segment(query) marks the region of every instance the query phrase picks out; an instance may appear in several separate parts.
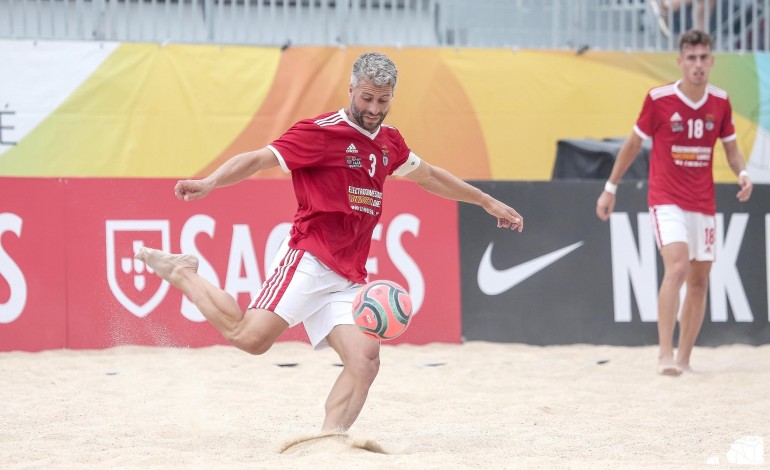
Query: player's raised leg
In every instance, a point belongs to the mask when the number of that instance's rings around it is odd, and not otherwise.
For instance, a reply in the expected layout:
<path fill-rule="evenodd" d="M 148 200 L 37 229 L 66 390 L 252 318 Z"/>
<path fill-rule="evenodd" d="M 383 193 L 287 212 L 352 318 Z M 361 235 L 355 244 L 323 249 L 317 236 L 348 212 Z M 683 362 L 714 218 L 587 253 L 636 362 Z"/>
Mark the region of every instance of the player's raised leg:
<path fill-rule="evenodd" d="M 704 320 L 709 279 L 712 262 L 708 261 L 691 261 L 687 279 L 687 290 L 680 318 L 680 329 L 676 364 L 683 371 L 691 370 L 690 365 L 690 357 L 696 340 Z"/>
<path fill-rule="evenodd" d="M 286 321 L 269 311 L 253 309 L 244 313 L 233 297 L 223 290 L 215 286 L 197 273 L 198 260 L 195 256 L 187 254 L 171 254 L 143 246 L 135 256 L 153 269 L 159 276 L 184 293 L 200 311 L 207 320 L 233 345 L 252 354 L 261 354 L 268 350 L 273 343 L 288 327 Z"/>
<path fill-rule="evenodd" d="M 326 339 L 330 345 L 339 355 L 344 366 L 329 395 L 326 402 L 326 414 L 322 430 L 327 431 L 345 431 L 350 428 L 358 416 L 366 400 L 370 388 L 379 370 L 380 361 L 379 356 L 380 347 L 379 342 L 362 334 L 355 325 L 336 325 Z"/>
<path fill-rule="evenodd" d="M 686 279 L 689 266 L 689 253 L 687 243 L 675 242 L 663 246 L 660 251 L 664 265 L 664 276 L 659 290 L 658 301 L 658 328 L 659 344 L 658 373 L 665 375 L 681 375 L 681 369 L 675 364 L 673 341 L 679 307 L 679 292 Z"/>

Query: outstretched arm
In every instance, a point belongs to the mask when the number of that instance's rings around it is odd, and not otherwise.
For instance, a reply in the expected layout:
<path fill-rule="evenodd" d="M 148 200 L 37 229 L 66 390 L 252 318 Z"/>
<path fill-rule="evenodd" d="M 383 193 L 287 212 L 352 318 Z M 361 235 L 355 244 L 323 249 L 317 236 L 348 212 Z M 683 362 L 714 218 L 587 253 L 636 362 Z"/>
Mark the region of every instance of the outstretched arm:
<path fill-rule="evenodd" d="M 273 152 L 266 147 L 261 149 L 239 154 L 229 159 L 219 167 L 210 175 L 205 178 L 196 180 L 179 180 L 175 187 L 175 194 L 181 200 L 187 201 L 204 197 L 213 189 L 234 184 L 243 180 L 259 170 L 271 168 L 278 165 L 279 161 Z"/>
<path fill-rule="evenodd" d="M 615 188 L 622 178 L 637 156 L 642 144 L 642 138 L 633 131 L 629 138 L 624 142 L 619 151 L 612 169 L 611 174 L 603 191 L 600 195 L 597 201 L 596 213 L 599 218 L 604 221 L 608 220 L 611 213 L 614 209 L 615 201 Z"/>
<path fill-rule="evenodd" d="M 415 182 L 428 191 L 444 198 L 474 204 L 480 206 L 496 219 L 498 227 L 509 228 L 522 232 L 524 224 L 523 217 L 510 207 L 480 190 L 461 180 L 444 169 L 431 165 L 422 160 L 417 168 L 409 173 L 405 177 Z"/>
<path fill-rule="evenodd" d="M 750 197 L 752 192 L 753 186 L 745 167 L 744 157 L 740 151 L 735 140 L 723 142 L 723 146 L 726 153 L 726 157 L 729 165 L 733 171 L 738 177 L 738 183 L 741 188 L 737 194 L 737 197 L 740 202 L 746 202 Z"/>

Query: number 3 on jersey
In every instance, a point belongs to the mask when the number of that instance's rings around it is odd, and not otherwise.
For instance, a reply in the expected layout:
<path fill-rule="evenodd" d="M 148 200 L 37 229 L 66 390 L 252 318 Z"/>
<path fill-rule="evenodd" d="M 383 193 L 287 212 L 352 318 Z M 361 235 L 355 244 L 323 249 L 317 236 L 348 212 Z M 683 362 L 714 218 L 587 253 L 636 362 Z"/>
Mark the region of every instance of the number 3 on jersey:
<path fill-rule="evenodd" d="M 368 171 L 370 177 L 374 177 L 376 169 L 376 157 L 374 154 L 370 154 L 369 159 L 371 163 L 370 169 Z"/>

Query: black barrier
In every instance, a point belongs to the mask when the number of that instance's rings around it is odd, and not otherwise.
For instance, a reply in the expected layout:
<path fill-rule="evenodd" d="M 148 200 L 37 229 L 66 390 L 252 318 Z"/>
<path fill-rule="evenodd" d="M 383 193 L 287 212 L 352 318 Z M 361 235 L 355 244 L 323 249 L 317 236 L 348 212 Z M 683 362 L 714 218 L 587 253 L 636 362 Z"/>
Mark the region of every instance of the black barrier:
<path fill-rule="evenodd" d="M 608 138 L 603 140 L 587 139 L 564 139 L 557 141 L 556 157 L 552 174 L 552 179 L 600 179 L 605 180 L 610 176 L 616 157 L 625 141 L 625 138 Z M 628 168 L 624 176 L 626 180 L 646 180 L 649 173 L 649 156 L 651 149 L 651 139 L 643 140 L 642 145 L 636 157 Z"/>
<path fill-rule="evenodd" d="M 649 223 L 646 182 L 621 182 L 616 207 L 610 222 L 602 222 L 595 216 L 595 203 L 604 183 L 592 181 L 511 182 L 470 182 L 519 210 L 525 218 L 524 233 L 513 233 L 498 229 L 485 212 L 472 205 L 459 205 L 463 335 L 465 339 L 545 345 L 583 343 L 635 346 L 657 344 L 657 291 L 663 270 Z M 705 320 L 697 345 L 708 346 L 737 343 L 760 344 L 770 343 L 767 258 L 770 248 L 770 185 L 757 185 L 749 203 L 739 203 L 735 197 L 738 185 L 721 183 L 717 188 L 717 260 L 713 265 Z"/>

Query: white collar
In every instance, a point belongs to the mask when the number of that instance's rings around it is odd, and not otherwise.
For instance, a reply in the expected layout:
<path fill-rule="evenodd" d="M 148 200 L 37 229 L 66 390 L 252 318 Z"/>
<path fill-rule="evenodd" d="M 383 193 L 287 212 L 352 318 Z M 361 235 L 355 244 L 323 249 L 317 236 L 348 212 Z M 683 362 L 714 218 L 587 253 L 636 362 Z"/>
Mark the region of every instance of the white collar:
<path fill-rule="evenodd" d="M 341 108 L 338 112 L 341 117 L 352 127 L 372 140 L 374 140 L 377 136 L 381 127 L 382 126 L 378 126 L 377 130 L 372 133 L 359 126 L 359 125 L 350 120 L 344 108 Z"/>
<path fill-rule="evenodd" d="M 693 109 L 696 110 L 703 106 L 707 100 L 709 95 L 708 88 L 706 88 L 704 93 L 700 100 L 694 102 L 687 97 L 680 89 L 681 79 L 674 82 L 674 87 L 676 95 L 687 105 Z"/>

